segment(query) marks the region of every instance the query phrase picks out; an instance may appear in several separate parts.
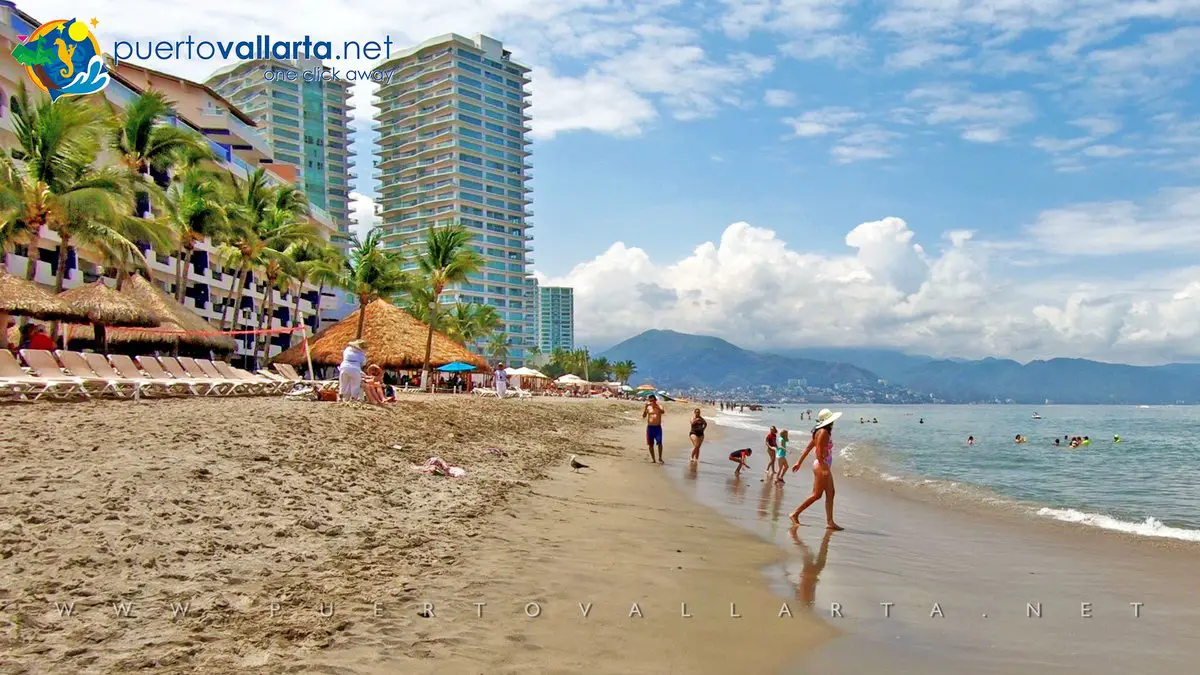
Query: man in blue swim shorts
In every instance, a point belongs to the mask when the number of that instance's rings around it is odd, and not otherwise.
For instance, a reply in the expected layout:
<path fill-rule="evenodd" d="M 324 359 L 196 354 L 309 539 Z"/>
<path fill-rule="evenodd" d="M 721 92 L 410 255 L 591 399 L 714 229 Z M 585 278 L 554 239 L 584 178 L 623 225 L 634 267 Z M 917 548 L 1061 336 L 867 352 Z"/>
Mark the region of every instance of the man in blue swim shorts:
<path fill-rule="evenodd" d="M 660 406 L 655 395 L 650 395 L 644 407 L 642 417 L 647 420 L 646 436 L 651 462 L 655 461 L 654 449 L 656 444 L 658 449 L 657 463 L 662 464 L 663 440 L 662 417 L 665 410 Z"/>

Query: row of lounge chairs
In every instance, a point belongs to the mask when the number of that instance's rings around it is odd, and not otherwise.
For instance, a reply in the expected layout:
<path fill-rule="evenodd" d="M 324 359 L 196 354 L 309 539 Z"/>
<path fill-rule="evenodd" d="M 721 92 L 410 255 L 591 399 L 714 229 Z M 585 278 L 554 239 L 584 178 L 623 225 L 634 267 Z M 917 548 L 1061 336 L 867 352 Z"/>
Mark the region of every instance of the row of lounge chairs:
<path fill-rule="evenodd" d="M 15 356 L 7 350 L 0 349 L 0 397 L 26 400 L 88 398 L 98 397 L 135 398 L 161 396 L 206 396 L 277 395 L 290 393 L 302 387 L 325 389 L 338 386 L 336 381 L 306 381 L 288 365 L 276 364 L 278 374 L 262 371 L 255 373 L 236 368 L 225 362 L 185 357 L 168 357 L 112 355 L 66 351 L 21 350 L 19 354 L 29 368 L 23 368 Z"/>
<path fill-rule="evenodd" d="M 510 387 L 506 389 L 505 398 L 530 398 L 534 395 L 530 392 L 516 387 Z M 485 398 L 489 397 L 498 398 L 499 396 L 495 388 L 487 387 L 478 387 L 471 391 L 473 395 Z"/>

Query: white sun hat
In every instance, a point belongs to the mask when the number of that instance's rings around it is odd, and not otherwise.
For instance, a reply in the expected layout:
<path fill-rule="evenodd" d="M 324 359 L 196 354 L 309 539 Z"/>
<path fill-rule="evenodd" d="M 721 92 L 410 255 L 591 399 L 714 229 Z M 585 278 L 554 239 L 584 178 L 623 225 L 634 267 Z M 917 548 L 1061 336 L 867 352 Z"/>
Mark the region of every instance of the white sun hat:
<path fill-rule="evenodd" d="M 821 409 L 817 416 L 817 423 L 814 428 L 814 430 L 827 426 L 833 423 L 842 416 L 843 413 L 839 412 L 833 412 L 828 409 Z"/>

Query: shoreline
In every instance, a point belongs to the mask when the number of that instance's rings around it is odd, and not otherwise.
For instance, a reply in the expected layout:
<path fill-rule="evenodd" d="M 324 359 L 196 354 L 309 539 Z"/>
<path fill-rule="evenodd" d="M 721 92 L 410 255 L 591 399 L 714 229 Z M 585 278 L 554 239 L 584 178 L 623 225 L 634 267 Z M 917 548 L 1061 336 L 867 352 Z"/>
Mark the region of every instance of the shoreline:
<path fill-rule="evenodd" d="M 779 619 L 782 601 L 756 573 L 785 555 L 670 486 L 667 473 L 686 463 L 686 425 L 690 404 L 667 407 L 665 468 L 647 463 L 639 404 L 587 400 L 493 401 L 405 396 L 393 409 L 265 399 L 75 403 L 0 407 L 0 421 L 13 435 L 0 441 L 0 465 L 13 480 L 0 497 L 0 633 L 0 655 L 19 672 L 100 669 L 117 673 L 152 668 L 162 672 L 222 671 L 375 673 L 472 672 L 720 673 L 731 648 L 753 672 L 777 672 L 798 654 L 814 648 L 837 630 L 792 608 L 795 617 Z M 411 468 L 433 454 L 467 469 L 466 480 L 422 475 Z M 573 473 L 566 464 L 572 453 L 594 469 Z"/>
<path fill-rule="evenodd" d="M 1016 675 L 1036 666 L 1040 672 L 1076 672 L 1081 667 L 1096 673 L 1187 672 L 1181 655 L 1200 651 L 1200 592 L 1194 591 L 1195 544 L 1143 537 L 1061 522 L 983 503 L 962 504 L 921 489 L 844 476 L 845 463 L 838 475 L 837 520 L 848 529 L 823 538 L 821 513 L 805 513 L 798 530 L 799 546 L 773 523 L 807 495 L 808 481 L 789 481 L 778 515 L 756 516 L 719 477 L 696 489 L 698 497 L 715 506 L 727 518 L 784 549 L 796 551 L 785 564 L 765 567 L 761 572 L 780 596 L 802 591 L 814 600 L 813 615 L 842 630 L 838 637 L 803 655 L 786 672 L 791 674 L 887 672 L 920 673 L 942 671 Z M 751 442 L 759 433 L 733 427 L 736 442 Z M 1027 603 L 1033 603 L 1045 616 L 1027 617 Z M 762 459 L 750 468 L 761 470 Z"/>
<path fill-rule="evenodd" d="M 464 588 L 444 577 L 426 589 L 426 595 L 449 600 L 442 624 L 415 616 L 399 619 L 393 628 L 432 644 L 423 655 L 378 660 L 381 649 L 362 647 L 324 655 L 308 665 L 329 666 L 349 661 L 358 665 L 352 672 L 625 673 L 724 673 L 730 649 L 737 650 L 739 661 L 753 672 L 779 672 L 801 654 L 815 648 L 837 632 L 834 627 L 806 616 L 792 603 L 793 619 L 778 618 L 783 602 L 756 573 L 761 567 L 778 563 L 787 553 L 741 529 L 671 486 L 666 472 L 685 463 L 689 448 L 671 449 L 686 432 L 683 406 L 675 404 L 664 418 L 664 466 L 653 466 L 646 460 L 643 424 L 631 407 L 629 425 L 609 430 L 594 440 L 595 451 L 579 458 L 596 471 L 559 469 L 513 502 L 497 529 L 458 573 L 476 579 Z"/>

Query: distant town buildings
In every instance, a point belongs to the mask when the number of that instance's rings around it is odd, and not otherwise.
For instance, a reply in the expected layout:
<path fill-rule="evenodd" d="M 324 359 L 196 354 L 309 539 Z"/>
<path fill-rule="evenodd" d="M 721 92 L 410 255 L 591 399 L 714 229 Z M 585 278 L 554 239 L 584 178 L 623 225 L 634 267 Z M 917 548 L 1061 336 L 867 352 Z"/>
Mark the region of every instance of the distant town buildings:
<path fill-rule="evenodd" d="M 543 354 L 548 354 L 557 349 L 568 351 L 574 350 L 574 318 L 573 289 L 568 287 L 555 287 L 545 286 L 538 289 L 538 307 L 537 305 L 539 349 Z"/>

